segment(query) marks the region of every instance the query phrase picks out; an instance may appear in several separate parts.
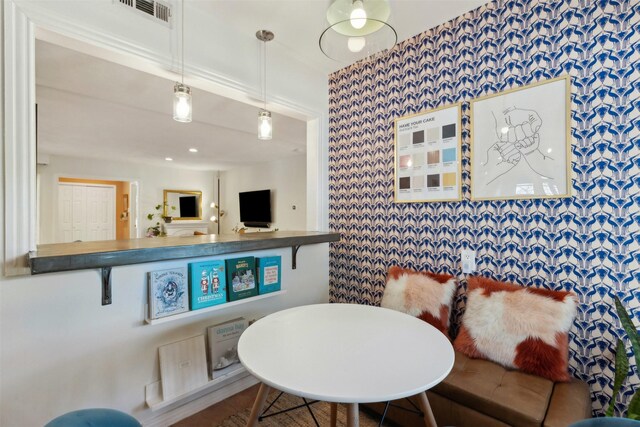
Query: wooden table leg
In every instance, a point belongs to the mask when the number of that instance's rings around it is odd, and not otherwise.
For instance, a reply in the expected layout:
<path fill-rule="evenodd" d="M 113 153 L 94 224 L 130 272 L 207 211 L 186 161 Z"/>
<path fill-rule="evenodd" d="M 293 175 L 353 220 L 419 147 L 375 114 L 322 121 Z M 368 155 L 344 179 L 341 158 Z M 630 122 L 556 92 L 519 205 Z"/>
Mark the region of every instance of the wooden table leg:
<path fill-rule="evenodd" d="M 336 427 L 337 423 L 337 403 L 331 401 L 330 406 L 330 427 Z"/>
<path fill-rule="evenodd" d="M 348 404 L 347 405 L 347 427 L 358 427 L 359 425 L 359 414 L 358 403 L 350 403 Z"/>
<path fill-rule="evenodd" d="M 418 396 L 421 409 L 424 414 L 424 422 L 427 427 L 437 427 L 437 425 L 425 391 L 419 394 Z"/>
<path fill-rule="evenodd" d="M 258 392 L 249 418 L 247 422 L 247 427 L 256 427 L 258 424 L 258 419 L 262 412 L 268 395 L 271 388 L 262 382 Z"/>

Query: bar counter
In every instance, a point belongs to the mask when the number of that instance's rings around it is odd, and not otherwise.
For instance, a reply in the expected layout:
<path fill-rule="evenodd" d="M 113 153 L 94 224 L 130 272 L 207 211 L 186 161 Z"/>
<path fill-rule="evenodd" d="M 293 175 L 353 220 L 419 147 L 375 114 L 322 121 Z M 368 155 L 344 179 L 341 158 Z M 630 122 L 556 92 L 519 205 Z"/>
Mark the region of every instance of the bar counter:
<path fill-rule="evenodd" d="M 292 247 L 292 268 L 295 268 L 296 254 L 299 247 L 305 245 L 339 241 L 341 236 L 337 233 L 297 231 L 275 231 L 267 232 L 236 234 L 144 238 L 121 240 L 51 244 L 39 245 L 36 251 L 29 252 L 29 263 L 32 274 L 36 274 L 110 267 L 185 258 L 192 258 L 285 247 Z"/>

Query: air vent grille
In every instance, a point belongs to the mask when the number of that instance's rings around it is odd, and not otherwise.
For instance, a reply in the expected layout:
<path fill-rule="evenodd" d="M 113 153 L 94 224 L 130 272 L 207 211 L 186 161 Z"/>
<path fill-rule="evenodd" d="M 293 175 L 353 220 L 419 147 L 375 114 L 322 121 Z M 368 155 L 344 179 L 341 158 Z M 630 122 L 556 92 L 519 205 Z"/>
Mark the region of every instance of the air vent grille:
<path fill-rule="evenodd" d="M 140 0 L 136 0 L 136 9 L 153 16 L 155 11 L 154 10 L 154 1 Z"/>
<path fill-rule="evenodd" d="M 170 6 L 157 2 L 155 4 L 155 17 L 165 22 L 169 23 L 169 20 L 171 15 L 170 10 L 171 12 Z"/>
<path fill-rule="evenodd" d="M 112 0 L 116 3 L 138 11 L 148 17 L 161 22 L 167 26 L 171 26 L 171 6 L 167 1 L 153 0 Z"/>

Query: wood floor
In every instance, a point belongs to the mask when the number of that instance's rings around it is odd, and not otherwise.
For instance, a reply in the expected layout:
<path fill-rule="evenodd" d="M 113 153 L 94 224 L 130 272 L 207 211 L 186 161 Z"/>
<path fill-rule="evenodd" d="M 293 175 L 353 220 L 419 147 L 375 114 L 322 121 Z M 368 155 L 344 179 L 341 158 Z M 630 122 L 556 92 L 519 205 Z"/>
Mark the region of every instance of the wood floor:
<path fill-rule="evenodd" d="M 252 406 L 258 391 L 259 383 L 227 399 L 209 407 L 173 425 L 173 427 L 213 427 L 218 426 L 225 419 L 234 414 Z"/>
<path fill-rule="evenodd" d="M 253 386 L 237 394 L 230 397 L 172 425 L 172 427 L 216 427 L 229 417 L 248 408 L 251 408 L 258 392 L 259 384 Z M 375 424 L 377 424 L 379 419 L 379 415 L 369 410 L 363 410 L 361 406 L 361 424 L 363 415 L 366 412 L 369 416 L 376 419 Z M 389 420 L 385 420 L 384 425 L 390 427 L 402 427 L 399 425 Z M 270 399 L 274 399 L 278 392 L 273 390 Z"/>

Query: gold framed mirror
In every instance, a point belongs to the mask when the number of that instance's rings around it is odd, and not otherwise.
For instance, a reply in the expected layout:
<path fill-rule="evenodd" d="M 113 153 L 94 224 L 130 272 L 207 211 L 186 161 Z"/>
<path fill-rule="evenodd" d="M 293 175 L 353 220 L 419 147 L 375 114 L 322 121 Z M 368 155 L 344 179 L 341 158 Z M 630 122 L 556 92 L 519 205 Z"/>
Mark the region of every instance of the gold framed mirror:
<path fill-rule="evenodd" d="M 202 220 L 202 192 L 193 190 L 164 190 L 164 207 L 163 216 L 170 216 L 174 220 Z"/>

